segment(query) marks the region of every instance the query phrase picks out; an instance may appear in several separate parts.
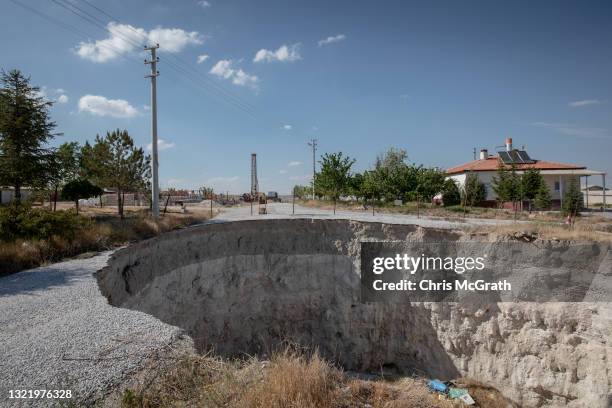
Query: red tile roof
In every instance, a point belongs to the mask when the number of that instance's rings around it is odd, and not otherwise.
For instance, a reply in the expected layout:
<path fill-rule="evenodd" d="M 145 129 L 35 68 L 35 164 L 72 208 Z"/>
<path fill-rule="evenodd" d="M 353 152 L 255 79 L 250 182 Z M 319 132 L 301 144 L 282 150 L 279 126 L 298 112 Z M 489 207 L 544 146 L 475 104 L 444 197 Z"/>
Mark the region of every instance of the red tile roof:
<path fill-rule="evenodd" d="M 492 156 L 487 159 L 477 160 L 447 169 L 445 174 L 456 174 L 471 171 L 495 171 L 498 167 L 498 156 Z M 535 163 L 527 164 L 517 164 L 516 166 L 517 170 L 525 170 L 531 168 L 542 170 L 577 170 L 586 169 L 586 167 L 577 165 L 552 162 L 541 160 L 535 160 Z"/>

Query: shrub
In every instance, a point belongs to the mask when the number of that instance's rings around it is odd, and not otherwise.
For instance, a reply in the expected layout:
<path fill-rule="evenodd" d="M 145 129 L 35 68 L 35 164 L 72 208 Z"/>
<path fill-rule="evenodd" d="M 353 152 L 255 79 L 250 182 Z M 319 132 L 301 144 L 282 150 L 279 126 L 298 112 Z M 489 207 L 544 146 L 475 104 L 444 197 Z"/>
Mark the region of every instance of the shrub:
<path fill-rule="evenodd" d="M 455 181 L 451 178 L 445 180 L 443 185 L 442 192 L 442 198 L 444 207 L 452 206 L 460 204 L 461 200 L 460 192 L 458 187 Z"/>
<path fill-rule="evenodd" d="M 12 241 L 16 239 L 49 239 L 54 236 L 70 240 L 74 239 L 77 232 L 89 224 L 89 220 L 83 217 L 78 216 L 74 211 L 63 211 L 53 212 L 49 210 L 41 208 L 32 208 L 26 205 L 11 204 L 5 207 L 0 207 L 0 240 L 5 241 Z"/>

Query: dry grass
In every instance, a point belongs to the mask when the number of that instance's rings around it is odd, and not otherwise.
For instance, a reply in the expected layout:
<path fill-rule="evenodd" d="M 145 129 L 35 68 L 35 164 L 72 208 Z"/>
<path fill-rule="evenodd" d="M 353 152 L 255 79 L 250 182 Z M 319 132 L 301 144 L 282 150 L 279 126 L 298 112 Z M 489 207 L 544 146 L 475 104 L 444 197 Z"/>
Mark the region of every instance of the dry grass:
<path fill-rule="evenodd" d="M 306 408 L 330 408 L 339 406 L 339 387 L 342 383 L 343 378 L 340 371 L 325 361 L 316 353 L 307 357 L 288 351 L 274 356 L 264 371 L 262 380 L 253 385 L 240 400 L 238 406 L 250 407 L 254 408 L 259 407 L 281 408 L 285 407 Z"/>
<path fill-rule="evenodd" d="M 69 240 L 59 236 L 54 236 L 44 240 L 18 240 L 11 242 L 1 242 L 0 247 L 0 276 L 43 265 L 88 252 L 106 250 L 132 242 L 153 237 L 162 233 L 187 226 L 207 219 L 207 214 L 167 214 L 156 221 L 141 213 L 128 213 L 124 220 L 120 220 L 117 215 L 104 213 L 91 217 L 91 222 L 76 232 L 74 238 Z"/>
<path fill-rule="evenodd" d="M 416 215 L 418 211 L 421 216 L 428 217 L 438 217 L 458 220 L 466 217 L 473 218 L 515 220 L 515 215 L 514 211 L 507 209 L 488 208 L 480 207 L 473 207 L 464 209 L 460 206 L 445 207 L 435 205 L 428 203 L 419 203 L 418 210 L 416 202 L 407 202 L 400 206 L 393 206 L 392 204 L 376 205 L 375 208 L 376 213 L 393 214 L 405 214 Z M 534 211 L 530 213 L 526 210 L 516 214 L 516 219 L 524 221 L 551 222 L 557 222 L 561 223 L 565 220 L 558 211 Z M 368 213 L 372 213 L 372 208 L 368 203 L 368 210 L 364 209 L 362 203 L 350 202 L 343 202 L 339 201 L 337 204 L 337 211 L 343 210 Z M 325 200 L 300 200 L 295 202 L 303 206 L 323 209 L 333 211 L 333 202 Z M 610 220 L 596 214 L 582 220 L 591 223 L 606 223 L 610 224 Z"/>
<path fill-rule="evenodd" d="M 468 232 L 479 235 L 488 234 L 492 237 L 496 238 L 505 236 L 514 237 L 530 236 L 534 238 L 553 240 L 588 242 L 612 242 L 612 233 L 603 230 L 599 224 L 586 221 L 579 220 L 572 226 L 565 225 L 558 223 L 537 223 L 491 226 L 474 226 L 466 228 Z"/>
<path fill-rule="evenodd" d="M 406 377 L 396 381 L 368 381 L 351 378 L 315 353 L 306 354 L 288 349 L 273 355 L 269 361 L 263 361 L 253 358 L 243 361 L 228 361 L 208 355 L 202 356 L 186 354 L 162 363 L 154 362 L 134 387 L 124 390 L 120 399 L 122 408 L 192 407 L 267 408 L 337 408 L 360 407 L 385 408 L 445 408 L 462 407 L 461 403 L 429 390 L 424 379 Z M 469 389 L 480 406 L 494 408 L 511 406 L 496 390 L 477 383 L 469 383 Z"/>

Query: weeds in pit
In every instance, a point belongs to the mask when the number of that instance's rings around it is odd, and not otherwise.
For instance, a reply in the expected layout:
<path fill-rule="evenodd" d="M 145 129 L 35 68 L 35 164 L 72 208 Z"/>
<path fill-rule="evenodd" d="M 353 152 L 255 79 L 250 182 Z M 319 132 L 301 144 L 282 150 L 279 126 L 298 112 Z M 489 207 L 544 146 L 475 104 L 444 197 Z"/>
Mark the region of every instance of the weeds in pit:
<path fill-rule="evenodd" d="M 431 392 L 423 379 L 406 377 L 393 381 L 368 381 L 347 377 L 342 370 L 329 363 L 316 352 L 309 353 L 293 348 L 287 348 L 272 355 L 271 360 L 264 361 L 254 358 L 230 361 L 209 355 L 203 356 L 190 354 L 181 356 L 167 364 L 155 364 L 140 386 L 123 391 L 121 402 L 123 408 L 194 407 L 301 408 L 342 408 L 346 407 L 399 408 L 449 408 L 461 406 L 456 402 Z M 487 403 L 497 403 L 506 405 L 480 405 L 495 407 L 508 406 L 507 401 L 494 389 L 486 388 Z M 470 390 L 479 391 L 474 386 Z"/>

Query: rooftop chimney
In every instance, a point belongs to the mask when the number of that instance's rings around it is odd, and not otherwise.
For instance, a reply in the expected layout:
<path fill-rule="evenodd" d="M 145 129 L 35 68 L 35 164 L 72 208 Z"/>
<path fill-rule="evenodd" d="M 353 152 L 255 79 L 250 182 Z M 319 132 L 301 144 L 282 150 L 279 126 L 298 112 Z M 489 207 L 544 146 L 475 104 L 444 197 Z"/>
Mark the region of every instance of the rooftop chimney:
<path fill-rule="evenodd" d="M 508 137 L 505 142 L 506 147 L 506 151 L 508 151 L 508 152 L 513 150 L 512 142 L 512 138 Z"/>
<path fill-rule="evenodd" d="M 480 152 L 480 160 L 484 160 L 488 159 L 488 150 L 486 149 L 481 149 Z"/>

